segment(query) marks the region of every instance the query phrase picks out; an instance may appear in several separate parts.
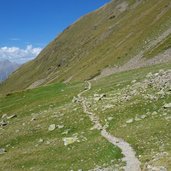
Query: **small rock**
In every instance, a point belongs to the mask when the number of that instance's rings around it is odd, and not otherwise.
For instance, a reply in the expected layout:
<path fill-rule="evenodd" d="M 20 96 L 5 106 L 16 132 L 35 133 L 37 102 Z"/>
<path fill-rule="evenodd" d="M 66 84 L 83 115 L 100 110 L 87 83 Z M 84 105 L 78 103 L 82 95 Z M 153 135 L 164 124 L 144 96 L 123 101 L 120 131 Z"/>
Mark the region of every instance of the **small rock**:
<path fill-rule="evenodd" d="M 153 75 L 157 77 L 159 74 L 160 73 L 156 73 Z"/>
<path fill-rule="evenodd" d="M 57 128 L 60 129 L 64 128 L 64 125 L 57 125 Z"/>
<path fill-rule="evenodd" d="M 52 142 L 49 141 L 47 141 L 46 144 L 48 145 Z"/>
<path fill-rule="evenodd" d="M 7 119 L 11 119 L 17 117 L 17 115 L 15 114 L 12 115 L 7 117 Z"/>
<path fill-rule="evenodd" d="M 149 171 L 167 171 L 167 169 L 165 167 L 161 166 L 156 167 L 149 165 L 148 164 L 147 169 Z"/>
<path fill-rule="evenodd" d="M 78 138 L 76 137 L 69 137 L 67 138 L 63 138 L 64 144 L 66 146 L 72 144 L 77 141 L 78 141 Z"/>
<path fill-rule="evenodd" d="M 2 154 L 6 153 L 6 150 L 4 148 L 0 148 L 0 154 Z"/>
<path fill-rule="evenodd" d="M 40 138 L 38 142 L 39 143 L 43 143 L 44 141 L 44 140 Z"/>
<path fill-rule="evenodd" d="M 31 121 L 35 121 L 36 119 L 37 118 L 32 118 Z"/>
<path fill-rule="evenodd" d="M 133 122 L 134 120 L 135 119 L 130 119 L 125 122 L 128 124 L 129 124 Z"/>
<path fill-rule="evenodd" d="M 78 101 L 78 99 L 74 96 L 72 100 L 73 103 L 77 103 Z"/>
<path fill-rule="evenodd" d="M 140 115 L 141 119 L 145 119 L 146 117 L 146 115 L 141 115 L 141 117 Z"/>
<path fill-rule="evenodd" d="M 102 99 L 99 97 L 95 97 L 94 100 L 96 101 L 100 101 Z"/>
<path fill-rule="evenodd" d="M 56 126 L 55 124 L 51 124 L 48 129 L 50 131 L 51 131 L 55 130 Z"/>
<path fill-rule="evenodd" d="M 94 94 L 94 97 L 99 97 L 99 94 Z"/>
<path fill-rule="evenodd" d="M 138 115 L 137 117 L 136 115 L 135 120 L 136 121 L 140 121 L 141 120 Z"/>
<path fill-rule="evenodd" d="M 95 98 L 94 99 L 95 101 L 99 101 L 103 99 L 105 96 L 106 98 L 106 94 L 99 94 L 101 95 L 95 94 L 94 96 Z"/>
<path fill-rule="evenodd" d="M 62 134 L 63 135 L 67 135 L 69 133 L 70 129 L 65 130 Z"/>
<path fill-rule="evenodd" d="M 137 82 L 138 81 L 134 80 L 131 82 L 133 84 Z"/>
<path fill-rule="evenodd" d="M 153 75 L 151 72 L 147 74 L 146 77 L 147 78 L 151 78 Z"/>
<path fill-rule="evenodd" d="M 106 97 L 106 94 L 101 94 L 101 96 L 100 94 L 101 98 Z"/>
<path fill-rule="evenodd" d="M 162 68 L 160 71 L 159 69 L 159 75 L 161 76 L 165 74 L 165 72 Z"/>
<path fill-rule="evenodd" d="M 157 93 L 157 94 L 163 97 L 165 96 L 165 92 L 162 90 Z"/>
<path fill-rule="evenodd" d="M 7 114 L 3 114 L 1 118 L 3 118 L 1 119 L 7 118 Z"/>
<path fill-rule="evenodd" d="M 152 114 L 153 116 L 158 114 L 157 113 L 155 110 L 153 113 L 152 111 Z"/>
<path fill-rule="evenodd" d="M 171 103 L 167 103 L 169 104 L 165 104 L 164 107 L 165 108 L 171 108 Z"/>
<path fill-rule="evenodd" d="M 0 124 L 0 126 L 6 126 L 8 123 L 4 121 L 1 121 Z"/>
<path fill-rule="evenodd" d="M 109 121 L 113 120 L 113 117 L 108 117 L 107 120 Z"/>

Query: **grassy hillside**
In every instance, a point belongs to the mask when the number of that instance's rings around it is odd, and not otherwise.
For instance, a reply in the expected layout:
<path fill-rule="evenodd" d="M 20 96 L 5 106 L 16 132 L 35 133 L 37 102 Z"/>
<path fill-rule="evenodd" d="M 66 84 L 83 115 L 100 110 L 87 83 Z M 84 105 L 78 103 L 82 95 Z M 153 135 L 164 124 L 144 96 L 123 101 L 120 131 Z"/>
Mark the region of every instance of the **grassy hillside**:
<path fill-rule="evenodd" d="M 81 83 L 70 84 L 56 83 L 50 85 L 30 90 L 10 94 L 0 97 L 0 153 L 3 147 L 6 151 L 4 154 L 0 154 L 0 160 L 1 169 L 10 171 L 19 170 L 53 170 L 68 171 L 72 170 L 76 171 L 80 169 L 84 171 L 100 167 L 105 168 L 111 167 L 116 169 L 123 170 L 124 163 L 120 159 L 123 157 L 120 150 L 102 138 L 99 131 L 92 129 L 93 126 L 89 118 L 83 111 L 80 104 L 73 101 L 73 97 L 84 90 L 85 85 Z M 87 101 L 90 105 L 90 110 L 95 112 L 99 117 L 101 122 L 112 135 L 125 139 L 135 150 L 137 156 L 141 162 L 141 167 L 146 168 L 144 166 L 171 169 L 170 161 L 171 153 L 170 120 L 171 114 L 170 108 L 163 107 L 171 102 L 171 95 L 170 91 L 171 85 L 170 81 L 171 75 L 171 63 L 163 65 L 159 65 L 116 74 L 97 81 L 92 82 L 92 89 L 84 95 Z M 65 147 L 65 138 L 71 138 L 75 140 Z M 49 126 L 53 127 L 53 123 L 57 127 L 50 131 Z M 102 94 L 106 95 L 99 101 L 98 97 Z M 2 123 L 8 124 L 3 126 Z M 151 169 L 144 169 L 149 171 Z"/>
<path fill-rule="evenodd" d="M 23 92 L 11 94 L 5 97 L 0 97 L 0 121 L 8 124 L 0 127 L 0 149 L 5 148 L 6 153 L 2 155 L 0 150 L 0 162 L 1 170 L 7 171 L 32 170 L 57 170 L 64 171 L 84 169 L 85 170 L 93 169 L 99 166 L 106 166 L 116 164 L 122 164 L 119 160 L 122 156 L 120 149 L 110 144 L 99 135 L 98 131 L 92 129 L 92 124 L 87 116 L 82 111 L 81 106 L 72 103 L 72 99 L 78 92 L 84 88 L 84 84 L 74 84 L 67 86 L 63 84 L 53 84 L 49 86 Z M 76 142 L 67 146 L 64 145 L 64 138 L 76 138 Z M 56 125 L 56 129 L 52 131 L 48 130 L 49 126 L 54 124 Z M 8 120 L 8 117 L 15 114 L 18 116 Z M 2 115 L 7 114 L 7 117 Z"/>
<path fill-rule="evenodd" d="M 1 84 L 0 92 L 16 91 L 17 90 L 24 89 L 35 83 L 34 85 L 47 84 L 53 82 L 84 80 L 92 78 L 100 73 L 103 68 L 123 65 L 133 57 L 138 54 L 143 50 L 146 58 L 151 58 L 155 57 L 159 53 L 171 47 L 167 44 L 170 43 L 169 38 L 165 38 L 170 34 L 159 39 L 160 45 L 150 45 L 171 27 L 171 7 L 170 0 L 164 0 L 160 1 L 156 0 L 143 0 L 139 1 L 133 0 L 113 0 L 108 4 L 101 8 L 83 17 L 72 25 L 70 26 L 45 48 L 39 56 L 34 60 L 24 65 L 19 69 L 2 85 Z"/>

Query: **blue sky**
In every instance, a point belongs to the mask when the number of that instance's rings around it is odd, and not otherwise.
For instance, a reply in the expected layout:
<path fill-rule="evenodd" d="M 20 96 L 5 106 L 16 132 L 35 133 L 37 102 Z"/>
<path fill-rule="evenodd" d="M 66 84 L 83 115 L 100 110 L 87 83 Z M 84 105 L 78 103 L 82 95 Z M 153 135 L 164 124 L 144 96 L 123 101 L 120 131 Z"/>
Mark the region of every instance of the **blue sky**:
<path fill-rule="evenodd" d="M 62 31 L 69 25 L 82 16 L 98 8 L 111 0 L 0 0 L 1 5 L 0 6 L 0 58 L 9 58 L 5 56 L 11 53 L 21 49 L 24 56 L 28 52 L 34 51 L 34 52 L 29 59 L 28 55 L 23 61 L 19 61 L 19 56 L 15 59 L 14 55 L 8 59 L 12 60 L 10 61 L 15 61 L 24 62 L 30 59 L 34 58 L 34 56 L 38 54 L 40 50 L 58 35 Z"/>

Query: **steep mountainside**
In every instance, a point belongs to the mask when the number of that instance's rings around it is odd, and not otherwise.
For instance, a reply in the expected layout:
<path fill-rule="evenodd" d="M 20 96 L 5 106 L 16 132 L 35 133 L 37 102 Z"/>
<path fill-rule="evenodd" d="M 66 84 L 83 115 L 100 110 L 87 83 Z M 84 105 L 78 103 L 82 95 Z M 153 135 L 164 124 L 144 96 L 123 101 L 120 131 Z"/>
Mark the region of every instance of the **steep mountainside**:
<path fill-rule="evenodd" d="M 2 60 L 4 61 L 0 61 L 0 82 L 8 78 L 9 74 L 10 74 L 14 71 L 19 67 L 19 64 L 10 62 L 9 60 Z"/>
<path fill-rule="evenodd" d="M 171 4 L 170 0 L 164 0 L 160 1 L 156 0 L 113 0 L 108 4 L 97 10 L 83 17 L 70 26 L 45 48 L 36 59 L 24 65 L 12 75 L 10 77 L 1 87 L 1 91 L 14 91 L 27 88 L 31 88 L 53 82 L 60 82 L 77 81 L 91 79 L 103 72 L 101 76 L 109 75 L 115 72 L 122 71 L 162 62 L 166 62 L 171 59 L 169 55 L 171 44 Z"/>

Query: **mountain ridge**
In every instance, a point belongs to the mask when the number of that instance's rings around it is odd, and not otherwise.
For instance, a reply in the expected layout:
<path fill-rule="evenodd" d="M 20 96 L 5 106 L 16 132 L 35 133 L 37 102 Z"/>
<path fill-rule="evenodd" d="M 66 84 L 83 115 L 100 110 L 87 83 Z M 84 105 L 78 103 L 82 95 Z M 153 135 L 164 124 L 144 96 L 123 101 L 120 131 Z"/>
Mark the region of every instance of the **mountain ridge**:
<path fill-rule="evenodd" d="M 5 83 L 5 86 L 1 86 L 1 90 L 12 91 L 21 90 L 30 87 L 34 87 L 55 82 L 64 82 L 89 80 L 99 75 L 106 68 L 120 67 L 125 64 L 139 53 L 143 49 L 148 49 L 148 45 L 163 34 L 162 33 L 171 28 L 171 23 L 169 19 L 171 15 L 171 4 L 169 0 L 157 1 L 154 0 L 150 1 L 121 0 L 117 1 L 114 0 L 97 10 L 82 17 L 66 29 L 40 53 L 36 59 L 25 64 L 20 69 L 13 73 Z M 166 49 L 157 49 L 162 54 Z M 151 51 L 157 47 L 152 47 L 148 50 Z M 146 59 L 147 55 L 141 55 Z M 170 33 L 166 36 L 170 38 Z M 24 74 L 24 78 L 20 76 Z M 12 82 L 14 86 L 10 86 Z"/>
<path fill-rule="evenodd" d="M 8 76 L 18 68 L 19 68 L 20 65 L 16 63 L 11 62 L 8 60 L 1 60 L 0 63 L 0 82 L 1 82 L 8 78 Z"/>

